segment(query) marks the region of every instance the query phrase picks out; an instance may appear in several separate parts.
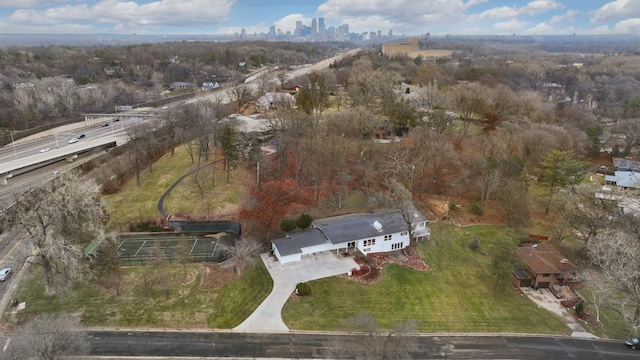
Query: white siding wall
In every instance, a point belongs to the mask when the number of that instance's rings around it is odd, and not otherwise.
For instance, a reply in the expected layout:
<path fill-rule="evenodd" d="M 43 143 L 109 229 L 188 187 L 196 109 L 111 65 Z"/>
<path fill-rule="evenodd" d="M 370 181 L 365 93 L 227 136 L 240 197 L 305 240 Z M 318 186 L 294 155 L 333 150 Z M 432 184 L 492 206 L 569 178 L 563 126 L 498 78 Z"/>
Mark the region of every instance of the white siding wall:
<path fill-rule="evenodd" d="M 386 241 L 384 236 L 380 236 L 373 238 L 358 240 L 356 247 L 362 252 L 366 254 L 367 253 L 388 252 L 407 247 L 410 243 L 408 232 L 397 233 L 391 234 L 391 238 Z M 375 239 L 375 245 L 366 245 L 368 239 Z M 398 248 L 396 249 L 393 248 L 393 244 L 400 244 Z"/>
<path fill-rule="evenodd" d="M 308 247 L 302 248 L 301 249 L 303 255 L 311 254 L 324 251 L 333 250 L 335 246 L 331 243 L 330 244 L 329 242 L 325 244 Z"/>

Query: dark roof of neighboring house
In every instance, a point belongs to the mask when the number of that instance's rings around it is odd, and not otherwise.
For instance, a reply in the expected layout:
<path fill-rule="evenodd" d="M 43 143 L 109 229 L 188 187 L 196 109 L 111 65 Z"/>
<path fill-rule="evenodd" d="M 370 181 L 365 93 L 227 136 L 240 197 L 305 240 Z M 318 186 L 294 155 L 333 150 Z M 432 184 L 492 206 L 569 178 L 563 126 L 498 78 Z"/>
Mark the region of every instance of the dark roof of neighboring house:
<path fill-rule="evenodd" d="M 314 226 L 322 231 L 331 242 L 336 244 L 383 235 L 396 233 L 409 230 L 407 224 L 403 218 L 402 213 L 395 211 L 389 211 L 369 214 L 350 215 L 319 220 L 314 222 Z M 422 214 L 415 212 L 413 223 L 428 221 Z M 377 229 L 376 224 L 380 225 Z"/>
<path fill-rule="evenodd" d="M 549 245 L 543 244 L 538 244 L 534 246 L 518 247 L 518 253 L 526 265 L 534 274 L 543 274 L 547 273 L 554 274 L 568 273 L 577 269 L 578 268 L 569 261 L 559 252 Z M 563 269 L 560 270 L 561 264 L 564 264 Z"/>
<path fill-rule="evenodd" d="M 277 249 L 281 256 L 285 256 L 300 253 L 302 252 L 301 248 L 324 244 L 328 242 L 328 240 L 320 230 L 314 228 L 290 233 L 288 233 L 287 237 L 271 241 Z"/>
<path fill-rule="evenodd" d="M 615 167 L 619 170 L 625 169 L 637 171 L 640 171 L 640 161 L 634 160 L 632 159 L 620 158 L 615 157 L 612 159 Z"/>

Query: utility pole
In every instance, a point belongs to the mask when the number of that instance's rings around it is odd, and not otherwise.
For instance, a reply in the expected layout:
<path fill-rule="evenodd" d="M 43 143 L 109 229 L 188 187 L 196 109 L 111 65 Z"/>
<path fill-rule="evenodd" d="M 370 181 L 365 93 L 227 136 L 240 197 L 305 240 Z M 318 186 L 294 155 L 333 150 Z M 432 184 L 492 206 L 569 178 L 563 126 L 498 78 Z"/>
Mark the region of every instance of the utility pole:
<path fill-rule="evenodd" d="M 261 163 L 257 162 L 257 172 L 256 176 L 257 186 L 258 188 L 260 184 L 260 164 Z"/>

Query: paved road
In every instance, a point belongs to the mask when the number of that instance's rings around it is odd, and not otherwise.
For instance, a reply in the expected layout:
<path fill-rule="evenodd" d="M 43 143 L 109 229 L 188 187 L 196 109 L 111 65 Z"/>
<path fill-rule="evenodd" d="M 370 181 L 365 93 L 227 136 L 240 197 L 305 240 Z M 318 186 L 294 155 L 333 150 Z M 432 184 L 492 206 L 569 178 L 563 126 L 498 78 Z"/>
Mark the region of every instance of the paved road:
<path fill-rule="evenodd" d="M 307 359 L 323 357 L 324 343 L 335 336 L 349 336 L 343 335 L 289 333 L 291 334 L 269 334 L 214 332 L 113 332 L 97 331 L 91 333 L 91 354 L 95 356 L 126 356 L 225 357 Z M 433 336 L 417 336 L 418 349 L 412 353 L 414 359 L 579 359 L 584 360 L 599 359 L 640 359 L 640 351 L 634 351 L 627 348 L 619 341 L 603 341 L 569 338 L 519 337 L 499 336 Z"/>

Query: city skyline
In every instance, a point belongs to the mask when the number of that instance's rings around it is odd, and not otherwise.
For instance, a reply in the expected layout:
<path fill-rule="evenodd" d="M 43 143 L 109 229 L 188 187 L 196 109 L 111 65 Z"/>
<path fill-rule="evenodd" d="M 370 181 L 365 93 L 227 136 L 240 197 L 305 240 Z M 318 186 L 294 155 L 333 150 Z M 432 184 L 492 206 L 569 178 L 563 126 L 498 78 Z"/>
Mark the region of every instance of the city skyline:
<path fill-rule="evenodd" d="M 507 0 L 354 0 L 350 1 L 330 0 L 308 0 L 304 1 L 274 0 L 267 2 L 260 0 L 28 0 L 20 1 L 0 0 L 0 34 L 66 34 L 198 34 L 225 35 L 240 34 L 244 28 L 246 34 L 269 34 L 272 29 L 295 33 L 297 21 L 311 28 L 312 36 L 320 36 L 320 18 L 324 19 L 324 30 L 348 24 L 350 33 L 379 32 L 386 35 L 390 29 L 396 34 L 467 35 L 498 35 L 609 34 L 640 34 L 640 0 L 593 1 L 575 0 L 535 0 L 515 4 Z"/>

